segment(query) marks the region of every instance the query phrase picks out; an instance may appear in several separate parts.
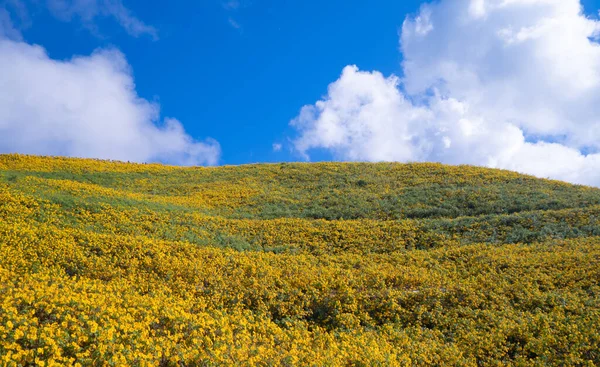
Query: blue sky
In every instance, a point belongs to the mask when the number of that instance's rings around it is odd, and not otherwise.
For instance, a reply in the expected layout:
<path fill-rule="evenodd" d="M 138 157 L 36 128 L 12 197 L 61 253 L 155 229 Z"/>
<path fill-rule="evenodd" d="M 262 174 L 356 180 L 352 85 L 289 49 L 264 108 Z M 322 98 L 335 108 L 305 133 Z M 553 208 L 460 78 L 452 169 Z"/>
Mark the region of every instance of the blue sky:
<path fill-rule="evenodd" d="M 219 141 L 222 149 L 221 164 L 292 160 L 300 160 L 299 156 L 285 148 L 278 152 L 273 152 L 273 143 L 285 143 L 294 132 L 287 126 L 303 105 L 311 103 L 326 93 L 327 85 L 338 77 L 344 66 L 354 63 L 366 70 L 376 69 L 386 74 L 399 73 L 401 56 L 398 51 L 398 31 L 405 14 L 418 11 L 419 1 L 385 1 L 373 3 L 362 1 L 293 1 L 261 0 L 242 2 L 237 9 L 228 9 L 227 3 L 216 0 L 176 1 L 165 7 L 163 2 L 147 1 L 127 1 L 123 2 L 136 17 L 157 29 L 158 41 L 149 36 L 131 37 L 113 19 L 100 19 L 98 26 L 100 35 L 94 34 L 76 21 L 67 23 L 57 20 L 44 10 L 39 10 L 32 18 L 32 27 L 22 32 L 25 40 L 44 46 L 52 58 L 67 59 L 76 54 L 87 55 L 99 47 L 116 47 L 122 51 L 132 67 L 138 94 L 146 99 L 160 101 L 162 115 L 175 117 L 181 121 L 189 134 L 200 139 L 209 136 Z M 238 30 L 230 24 L 230 18 L 242 27 Z"/>
<path fill-rule="evenodd" d="M 15 152 L 189 164 L 231 164 L 306 160 L 397 161 L 436 161 L 453 164 L 471 164 L 508 169 L 585 184 L 600 185 L 600 40 L 599 0 L 512 0 L 366 1 L 216 0 L 163 2 L 128 0 L 0 0 L 0 86 L 0 153 Z"/>

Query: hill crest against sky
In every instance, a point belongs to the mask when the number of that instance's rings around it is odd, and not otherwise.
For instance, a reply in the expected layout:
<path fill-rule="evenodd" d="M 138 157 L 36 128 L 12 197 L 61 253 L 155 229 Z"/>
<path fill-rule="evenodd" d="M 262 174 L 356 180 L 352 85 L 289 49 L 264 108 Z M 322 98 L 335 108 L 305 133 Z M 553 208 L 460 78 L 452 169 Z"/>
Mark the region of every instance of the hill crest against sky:
<path fill-rule="evenodd" d="M 504 168 L 576 183 L 600 186 L 600 71 L 599 16 L 600 0 L 541 0 L 341 1 L 216 0 L 178 3 L 134 0 L 11 0 L 0 2 L 0 138 L 0 152 L 164 162 L 186 165 L 307 160 L 398 161 L 434 161 Z"/>

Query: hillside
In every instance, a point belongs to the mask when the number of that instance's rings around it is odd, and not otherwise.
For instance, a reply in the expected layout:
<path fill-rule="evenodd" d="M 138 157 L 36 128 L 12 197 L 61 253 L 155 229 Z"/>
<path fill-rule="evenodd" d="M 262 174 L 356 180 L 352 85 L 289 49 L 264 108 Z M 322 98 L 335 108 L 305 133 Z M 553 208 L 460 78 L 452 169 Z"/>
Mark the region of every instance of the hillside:
<path fill-rule="evenodd" d="M 226 366 L 230 365 L 293 366 L 449 365 L 460 366 L 503 365 L 600 365 L 600 190 L 493 169 L 435 164 L 293 163 L 191 168 L 90 160 L 0 154 L 0 355 L 1 365 L 53 365 Z"/>

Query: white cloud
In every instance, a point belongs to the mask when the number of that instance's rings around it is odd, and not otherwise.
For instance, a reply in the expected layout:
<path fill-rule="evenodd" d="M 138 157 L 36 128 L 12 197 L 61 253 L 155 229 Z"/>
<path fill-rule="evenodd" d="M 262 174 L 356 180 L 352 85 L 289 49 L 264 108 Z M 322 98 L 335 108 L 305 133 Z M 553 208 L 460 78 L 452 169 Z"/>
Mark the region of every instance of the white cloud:
<path fill-rule="evenodd" d="M 22 38 L 21 32 L 15 27 L 13 23 L 10 15 L 8 11 L 4 8 L 0 8 L 0 38 L 5 38 L 15 40 L 21 40 Z"/>
<path fill-rule="evenodd" d="M 186 134 L 182 126 L 176 119 L 168 118 L 160 123 L 159 106 L 138 96 L 129 66 L 122 54 L 115 50 L 100 50 L 89 56 L 79 56 L 65 61 L 51 59 L 42 47 L 6 39 L 0 39 L 0 152 L 19 152 L 23 153 L 103 158 L 137 162 L 156 161 L 178 164 L 217 164 L 220 153 L 220 146 L 215 140 L 196 141 Z"/>
<path fill-rule="evenodd" d="M 600 34 L 600 22 L 582 15 L 579 0 L 443 0 L 432 4 L 424 4 L 417 15 L 406 19 L 401 30 L 401 48 L 403 55 L 403 78 L 385 77 L 377 72 L 361 72 L 355 67 L 346 67 L 338 80 L 331 84 L 324 99 L 304 108 L 292 124 L 299 132 L 294 147 L 305 156 L 314 148 L 328 148 L 337 158 L 356 160 L 434 161 L 475 164 L 503 168 L 580 183 L 600 185 L 600 136 L 600 45 L 592 40 Z"/>
<path fill-rule="evenodd" d="M 241 4 L 239 0 L 230 0 L 222 3 L 223 7 L 227 10 L 236 10 L 241 7 L 240 6 Z"/>
<path fill-rule="evenodd" d="M 14 40 L 23 40 L 21 30 L 31 26 L 31 19 L 30 19 L 27 7 L 22 0 L 0 0 L 0 38 L 6 38 Z"/>
<path fill-rule="evenodd" d="M 248 0 L 221 0 L 221 4 L 223 8 L 229 15 L 227 19 L 228 24 L 243 35 L 244 26 L 239 20 L 241 13 L 252 5 L 252 1 Z"/>
<path fill-rule="evenodd" d="M 229 25 L 235 29 L 240 30 L 242 29 L 241 25 L 235 20 L 231 17 L 229 17 L 228 20 Z"/>
<path fill-rule="evenodd" d="M 31 26 L 30 12 L 32 8 L 38 8 L 44 5 L 56 19 L 67 22 L 77 19 L 88 29 L 97 35 L 102 35 L 97 25 L 98 18 L 112 18 L 130 35 L 136 37 L 147 35 L 157 41 L 159 32 L 152 26 L 146 24 L 132 14 L 130 10 L 123 5 L 122 0 L 5 0 L 0 0 L 0 37 L 21 40 L 20 30 Z M 14 24 L 15 19 L 19 22 Z M 14 17 L 11 19 L 11 12 Z"/>
<path fill-rule="evenodd" d="M 398 160 L 403 161 L 417 159 L 419 152 L 413 144 L 413 138 L 419 135 L 418 130 L 425 126 L 419 123 L 428 118 L 429 110 L 414 108 L 398 90 L 398 79 L 394 76 L 387 78 L 377 72 L 370 73 L 360 72 L 356 66 L 348 66 L 344 70 L 340 79 L 329 86 L 328 99 L 317 102 L 314 106 L 305 106 L 298 117 L 291 124 L 302 132 L 302 136 L 295 141 L 296 149 L 305 154 L 309 149 L 321 147 L 331 149 L 338 158 L 356 160 Z M 414 142 L 417 146 L 420 142 Z"/>
<path fill-rule="evenodd" d="M 124 6 L 121 0 L 47 0 L 47 6 L 51 13 L 57 18 L 64 21 L 70 21 L 74 18 L 79 18 L 84 25 L 97 32 L 95 22 L 96 18 L 101 17 L 111 17 L 123 27 L 130 36 L 138 37 L 144 35 L 149 35 L 154 39 L 158 39 L 158 31 L 153 27 L 146 24 L 131 14 L 131 11 Z"/>
<path fill-rule="evenodd" d="M 274 143 L 272 146 L 272 148 L 274 152 L 278 152 L 281 151 L 282 147 L 282 144 L 278 143 Z"/>

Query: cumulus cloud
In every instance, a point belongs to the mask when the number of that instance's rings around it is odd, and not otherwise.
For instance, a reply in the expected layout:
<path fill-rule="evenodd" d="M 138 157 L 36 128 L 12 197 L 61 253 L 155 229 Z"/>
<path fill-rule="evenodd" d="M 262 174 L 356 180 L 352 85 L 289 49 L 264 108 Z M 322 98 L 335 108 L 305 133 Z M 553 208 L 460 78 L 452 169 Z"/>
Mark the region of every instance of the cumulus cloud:
<path fill-rule="evenodd" d="M 180 122 L 171 118 L 160 121 L 159 106 L 138 96 L 130 68 L 124 56 L 118 50 L 100 50 L 88 56 L 78 56 L 68 60 L 55 60 L 49 57 L 42 47 L 0 37 L 0 153 L 13 152 L 99 158 L 141 162 L 154 161 L 185 165 L 217 164 L 220 153 L 219 145 L 215 140 L 196 141 L 185 132 Z"/>
<path fill-rule="evenodd" d="M 456 164 L 463 163 L 503 168 L 585 184 L 600 185 L 600 46 L 597 41 L 600 34 L 600 21 L 584 15 L 579 0 L 444 0 L 423 6 L 415 16 L 406 18 L 401 29 L 400 41 L 403 58 L 403 77 L 385 76 L 378 72 L 364 72 L 353 66 L 346 67 L 339 79 L 331 84 L 325 97 L 313 105 L 303 107 L 298 117 L 291 122 L 300 133 L 294 142 L 297 151 L 307 158 L 311 149 L 327 148 L 339 159 L 375 161 L 437 161 Z"/>
<path fill-rule="evenodd" d="M 158 39 L 158 33 L 156 29 L 132 15 L 131 11 L 123 5 L 122 0 L 47 0 L 47 6 L 51 13 L 57 18 L 63 21 L 70 21 L 76 18 L 89 28 L 96 31 L 95 20 L 99 17 L 108 17 L 112 18 L 122 26 L 129 35 L 136 37 L 144 35 L 149 35 L 154 39 Z"/>

